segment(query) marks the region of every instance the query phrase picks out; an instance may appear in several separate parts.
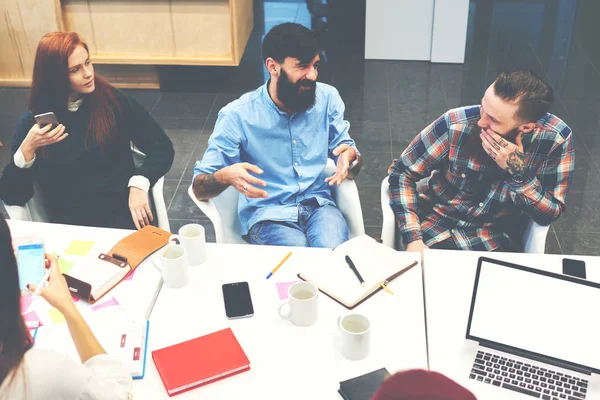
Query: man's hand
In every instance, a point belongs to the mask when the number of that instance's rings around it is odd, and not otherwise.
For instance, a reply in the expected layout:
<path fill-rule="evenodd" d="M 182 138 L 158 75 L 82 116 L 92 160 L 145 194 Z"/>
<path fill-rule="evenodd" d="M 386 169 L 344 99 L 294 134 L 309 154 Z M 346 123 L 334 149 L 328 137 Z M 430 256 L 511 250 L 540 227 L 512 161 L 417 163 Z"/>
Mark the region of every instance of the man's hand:
<path fill-rule="evenodd" d="M 338 157 L 336 168 L 336 172 L 331 176 L 325 179 L 325 182 L 328 182 L 331 187 L 335 184 L 340 185 L 348 175 L 348 170 L 349 166 L 357 157 L 357 153 L 355 149 L 350 146 L 346 144 L 342 144 L 333 151 L 333 155 Z"/>
<path fill-rule="evenodd" d="M 428 246 L 424 244 L 423 240 L 417 240 L 408 244 L 406 248 L 406 251 L 411 252 L 422 252 L 423 250 L 428 248 Z"/>
<path fill-rule="evenodd" d="M 527 168 L 525 161 L 524 151 L 522 141 L 522 136 L 524 132 L 520 131 L 516 137 L 516 144 L 511 143 L 499 135 L 491 131 L 482 129 L 480 136 L 482 140 L 482 145 L 487 154 L 494 159 L 498 166 L 503 169 L 508 171 L 512 175 L 524 175 Z"/>
<path fill-rule="evenodd" d="M 132 185 L 130 188 L 129 201 L 129 206 L 133 222 L 138 230 L 150 224 L 153 220 L 153 216 L 150 207 L 148 194 L 143 190 Z"/>
<path fill-rule="evenodd" d="M 224 168 L 214 173 L 214 177 L 219 183 L 233 186 L 237 190 L 249 198 L 268 198 L 268 193 L 264 190 L 262 190 L 255 187 L 257 185 L 264 187 L 266 186 L 266 182 L 250 174 L 248 170 L 257 174 L 262 174 L 264 171 L 257 166 L 246 162 L 242 163 L 238 163 Z"/>

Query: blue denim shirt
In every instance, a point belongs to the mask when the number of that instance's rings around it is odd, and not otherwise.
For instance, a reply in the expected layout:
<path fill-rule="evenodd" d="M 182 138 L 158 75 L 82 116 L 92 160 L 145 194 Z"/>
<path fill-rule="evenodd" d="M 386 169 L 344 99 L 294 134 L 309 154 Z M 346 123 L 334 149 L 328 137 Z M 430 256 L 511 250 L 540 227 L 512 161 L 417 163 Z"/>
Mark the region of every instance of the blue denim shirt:
<path fill-rule="evenodd" d="M 334 149 L 344 143 L 357 148 L 348 133 L 350 123 L 343 118 L 345 106 L 337 90 L 328 84 L 317 83 L 315 105 L 305 112 L 289 114 L 279 109 L 270 98 L 267 83 L 255 91 L 245 94 L 222 109 L 219 113 L 215 128 L 208 142 L 208 147 L 201 161 L 197 161 L 194 170 L 194 178 L 199 174 L 211 174 L 222 168 L 236 163 L 247 162 L 259 166 L 265 172 L 258 177 L 266 182 L 267 198 L 247 198 L 240 193 L 238 204 L 242 235 L 246 235 L 253 225 L 264 220 L 298 222 L 298 203 L 313 197 L 322 206 L 333 202 L 330 188 L 322 173 L 329 158 L 335 159 L 332 154 Z"/>

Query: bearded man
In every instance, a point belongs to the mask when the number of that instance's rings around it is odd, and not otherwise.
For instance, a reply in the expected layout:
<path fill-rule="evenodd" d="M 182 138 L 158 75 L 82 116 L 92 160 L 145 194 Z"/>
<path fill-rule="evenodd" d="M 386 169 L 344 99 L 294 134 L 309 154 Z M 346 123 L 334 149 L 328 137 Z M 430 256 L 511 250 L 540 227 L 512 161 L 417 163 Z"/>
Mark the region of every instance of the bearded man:
<path fill-rule="evenodd" d="M 361 165 L 359 152 L 349 134 L 349 124 L 344 118 L 344 104 L 335 88 L 317 81 L 320 58 L 320 49 L 314 33 L 300 24 L 284 23 L 273 28 L 264 38 L 262 48 L 263 57 L 270 79 L 255 91 L 245 94 L 222 109 L 202 160 L 197 162 L 194 169 L 193 189 L 197 199 L 208 199 L 216 196 L 231 185 L 239 192 L 238 213 L 243 237 L 251 244 L 334 248 L 348 239 L 348 226 L 332 197 L 330 187 L 356 175 Z M 336 172 L 330 177 L 321 176 L 329 157 L 336 161 Z"/>

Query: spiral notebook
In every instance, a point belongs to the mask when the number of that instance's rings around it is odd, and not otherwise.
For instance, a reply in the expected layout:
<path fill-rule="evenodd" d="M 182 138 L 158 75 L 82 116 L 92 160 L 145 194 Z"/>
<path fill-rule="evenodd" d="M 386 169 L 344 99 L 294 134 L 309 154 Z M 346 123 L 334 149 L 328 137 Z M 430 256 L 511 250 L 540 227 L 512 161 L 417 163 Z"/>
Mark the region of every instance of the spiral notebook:
<path fill-rule="evenodd" d="M 324 258 L 321 262 L 310 265 L 304 265 L 298 275 L 300 279 L 314 283 L 320 291 L 350 310 L 356 307 L 378 292 L 387 288 L 388 284 L 416 265 L 416 261 L 404 254 L 377 242 L 372 238 L 366 235 L 362 235 L 349 240 L 332 250 L 329 257 Z M 366 284 L 362 285 L 346 261 L 345 256 L 350 257 Z"/>

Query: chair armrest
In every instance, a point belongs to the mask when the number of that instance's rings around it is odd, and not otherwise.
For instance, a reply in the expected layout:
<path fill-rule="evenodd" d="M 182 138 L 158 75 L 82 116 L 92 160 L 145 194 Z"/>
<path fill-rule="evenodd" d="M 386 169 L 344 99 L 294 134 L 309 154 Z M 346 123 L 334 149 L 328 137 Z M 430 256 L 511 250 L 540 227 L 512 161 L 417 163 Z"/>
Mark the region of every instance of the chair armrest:
<path fill-rule="evenodd" d="M 395 248 L 396 227 L 395 216 L 393 211 L 389 204 L 389 197 L 388 192 L 389 186 L 388 177 L 386 176 L 383 180 L 381 186 L 380 198 L 383 217 L 381 238 L 383 244 L 391 248 Z"/>
<path fill-rule="evenodd" d="M 166 206 L 164 198 L 163 190 L 164 186 L 164 177 L 161 177 L 155 184 L 152 188 L 151 191 L 156 212 L 156 216 L 158 223 L 158 227 L 166 231 L 170 232 L 170 225 Z"/>
<path fill-rule="evenodd" d="M 525 253 L 531 253 L 544 254 L 545 250 L 546 240 L 550 225 L 546 225 L 546 226 L 538 224 L 531 219 L 530 218 L 524 232 L 524 249 Z"/>
<path fill-rule="evenodd" d="M 193 191 L 193 184 L 188 189 L 188 195 L 192 200 L 198 207 L 208 218 L 214 226 L 215 234 L 215 238 L 217 243 L 224 243 L 224 235 L 223 224 L 217 207 L 212 199 L 204 200 L 198 200 L 195 195 Z"/>
<path fill-rule="evenodd" d="M 335 200 L 337 206 L 347 222 L 349 233 L 349 238 L 351 238 L 365 234 L 364 221 L 362 213 L 362 209 L 358 192 L 357 186 L 354 180 L 349 179 L 345 179 L 341 185 L 333 185 L 332 190 L 332 194 Z"/>
<path fill-rule="evenodd" d="M 10 219 L 14 220 L 25 221 L 32 221 L 31 214 L 26 206 L 8 205 L 3 203 L 4 206 Z"/>

